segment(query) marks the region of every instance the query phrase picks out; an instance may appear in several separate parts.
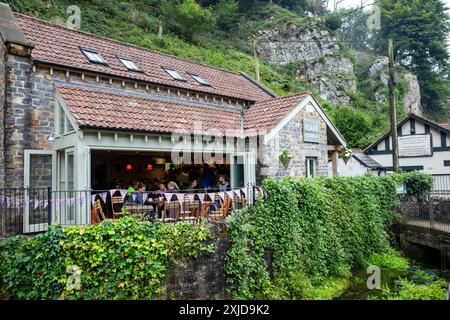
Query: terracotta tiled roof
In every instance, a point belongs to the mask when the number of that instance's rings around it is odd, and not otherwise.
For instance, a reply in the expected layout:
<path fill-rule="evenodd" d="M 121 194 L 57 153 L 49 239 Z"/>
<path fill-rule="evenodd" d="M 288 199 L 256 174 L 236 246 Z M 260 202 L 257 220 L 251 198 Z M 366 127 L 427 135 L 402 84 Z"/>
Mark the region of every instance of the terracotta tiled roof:
<path fill-rule="evenodd" d="M 153 132 L 164 132 L 193 133 L 195 125 L 201 124 L 202 131 L 211 130 L 218 130 L 220 134 L 226 134 L 228 130 L 235 130 L 239 135 L 240 117 L 240 112 L 205 107 L 188 105 L 155 100 L 123 94 L 119 94 L 78 87 L 71 87 L 56 85 L 57 90 L 80 127 Z"/>
<path fill-rule="evenodd" d="M 115 76 L 122 77 L 206 93 L 252 101 L 262 101 L 272 97 L 269 93 L 239 73 L 231 72 L 182 59 L 117 41 L 51 24 L 37 19 L 19 14 L 15 14 L 16 19 L 25 34 L 26 40 L 33 45 L 32 58 L 36 61 Z M 81 51 L 80 47 L 94 50 L 101 54 L 108 64 L 107 66 L 89 62 Z M 118 60 L 117 56 L 124 56 L 130 58 L 142 69 L 144 73 L 130 71 Z M 169 67 L 175 69 L 182 75 L 186 82 L 175 80 L 161 67 Z M 197 74 L 208 82 L 212 86 L 202 86 L 187 73 Z"/>
<path fill-rule="evenodd" d="M 308 92 L 304 92 L 295 95 L 287 96 L 255 103 L 246 110 L 244 114 L 244 126 L 245 130 L 256 130 L 260 132 L 268 131 L 276 125 L 280 121 L 294 108 L 306 97 L 311 94 Z"/>
<path fill-rule="evenodd" d="M 436 122 L 436 124 L 445 128 L 446 129 L 450 130 L 450 122 Z"/>

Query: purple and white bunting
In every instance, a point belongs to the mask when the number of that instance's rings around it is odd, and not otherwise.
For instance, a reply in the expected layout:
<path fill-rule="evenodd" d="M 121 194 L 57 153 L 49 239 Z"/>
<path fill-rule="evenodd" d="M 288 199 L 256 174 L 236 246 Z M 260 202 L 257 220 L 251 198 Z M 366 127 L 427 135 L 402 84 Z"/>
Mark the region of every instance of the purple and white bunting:
<path fill-rule="evenodd" d="M 167 202 L 170 202 L 172 198 L 173 193 L 164 193 L 164 195 L 166 199 Z"/>
<path fill-rule="evenodd" d="M 181 193 L 177 193 L 175 194 L 179 203 L 182 204 L 182 203 L 184 199 L 185 194 Z"/>
<path fill-rule="evenodd" d="M 205 193 L 199 193 L 197 194 L 199 198 L 199 200 L 202 204 L 204 201 L 204 199 L 206 195 Z"/>
<path fill-rule="evenodd" d="M 121 189 L 119 191 L 122 198 L 123 199 L 124 199 L 127 193 L 127 190 Z"/>
<path fill-rule="evenodd" d="M 117 190 L 118 189 L 113 189 L 109 191 L 111 198 Z M 120 191 L 122 195 L 122 190 L 120 190 Z"/>

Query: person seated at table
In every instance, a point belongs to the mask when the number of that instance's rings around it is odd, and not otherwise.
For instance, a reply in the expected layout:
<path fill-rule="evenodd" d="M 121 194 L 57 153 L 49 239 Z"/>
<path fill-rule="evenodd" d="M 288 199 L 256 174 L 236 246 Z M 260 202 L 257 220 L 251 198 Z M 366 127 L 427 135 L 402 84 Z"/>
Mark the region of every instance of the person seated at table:
<path fill-rule="evenodd" d="M 135 203 L 140 204 L 144 204 L 143 195 L 145 193 L 146 189 L 146 185 L 142 183 L 138 183 L 137 186 L 137 192 L 135 200 Z"/>
<path fill-rule="evenodd" d="M 226 176 L 224 175 L 220 175 L 217 184 L 217 186 L 220 192 L 228 191 L 227 190 L 227 189 L 229 186 L 228 181 L 227 183 Z"/>
<path fill-rule="evenodd" d="M 197 191 L 199 186 L 198 185 L 198 181 L 199 180 L 196 179 L 192 180 L 188 189 L 194 192 L 196 192 Z"/>
<path fill-rule="evenodd" d="M 169 181 L 167 184 L 167 188 L 166 191 L 180 190 L 177 184 L 173 181 Z"/>
<path fill-rule="evenodd" d="M 200 186 L 203 190 L 204 189 L 212 188 L 215 180 L 215 178 L 214 174 L 211 169 L 207 164 L 204 164 L 202 168 L 202 173 L 200 179 Z"/>

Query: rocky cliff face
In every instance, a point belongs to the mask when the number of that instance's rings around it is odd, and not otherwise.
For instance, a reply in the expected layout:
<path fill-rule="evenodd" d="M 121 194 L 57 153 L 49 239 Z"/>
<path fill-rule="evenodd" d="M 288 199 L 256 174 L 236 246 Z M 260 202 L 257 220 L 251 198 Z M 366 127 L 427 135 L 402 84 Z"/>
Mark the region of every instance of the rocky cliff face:
<path fill-rule="evenodd" d="M 258 35 L 259 50 L 261 58 L 273 64 L 283 65 L 290 64 L 299 65 L 296 75 L 300 78 L 308 80 L 321 97 L 335 105 L 350 105 L 351 95 L 355 93 L 358 87 L 353 64 L 351 60 L 341 55 L 341 49 L 337 43 L 336 39 L 331 36 L 328 31 L 314 27 L 308 28 L 292 24 L 279 26 L 273 29 L 260 31 Z M 399 67 L 403 72 L 397 72 L 397 81 L 402 84 L 403 103 L 405 110 L 410 110 L 418 114 L 422 114 L 422 109 L 420 105 L 420 88 L 416 76 Z M 387 99 L 387 84 L 388 78 L 386 57 L 380 57 L 375 59 L 369 70 L 370 84 L 373 98 L 378 102 L 386 103 Z"/>
<path fill-rule="evenodd" d="M 396 81 L 398 85 L 402 86 L 403 90 L 402 94 L 403 98 L 403 105 L 406 111 L 413 112 L 422 116 L 423 110 L 420 103 L 421 97 L 419 83 L 417 77 L 400 66 L 396 65 Z M 388 57 L 378 57 L 373 63 L 369 70 L 370 83 L 373 91 L 375 100 L 382 102 L 386 102 L 388 97 L 387 94 L 387 88 L 389 79 L 388 70 Z"/>
<path fill-rule="evenodd" d="M 273 64 L 286 64 L 298 61 L 311 61 L 319 58 L 323 56 L 329 55 L 339 51 L 340 49 L 335 40 L 329 35 L 328 31 L 315 28 L 305 30 L 301 27 L 296 25 L 284 25 L 275 29 L 259 31 L 258 40 L 261 58 Z"/>

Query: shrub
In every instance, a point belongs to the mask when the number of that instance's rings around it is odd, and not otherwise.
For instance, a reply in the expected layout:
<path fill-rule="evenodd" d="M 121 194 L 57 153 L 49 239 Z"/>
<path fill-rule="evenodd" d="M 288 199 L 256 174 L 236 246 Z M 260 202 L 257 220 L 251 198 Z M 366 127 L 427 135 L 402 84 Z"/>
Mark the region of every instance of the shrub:
<path fill-rule="evenodd" d="M 350 269 L 364 265 L 374 253 L 388 252 L 390 236 L 387 230 L 395 217 L 393 210 L 397 200 L 396 187 L 399 178 L 395 175 L 380 177 L 367 175 L 360 177 L 343 177 L 308 179 L 303 178 L 295 179 L 287 177 L 280 180 L 266 179 L 262 184 L 268 196 L 257 202 L 254 208 L 244 210 L 230 218 L 231 236 L 231 247 L 227 256 L 225 268 L 231 287 L 231 295 L 235 298 L 249 299 L 254 298 L 297 299 L 306 298 L 311 299 L 336 293 L 342 286 L 336 282 L 332 285 L 325 284 L 332 278 L 348 276 Z M 272 252 L 272 265 L 270 266 L 265 258 L 268 251 Z M 311 290 L 311 286 L 315 286 L 332 289 L 326 290 Z M 273 277 L 269 275 L 272 267 Z"/>
<path fill-rule="evenodd" d="M 407 187 L 408 194 L 416 196 L 419 199 L 427 197 L 431 192 L 433 188 L 433 179 L 431 175 L 421 172 L 415 171 L 407 172 L 401 174 Z"/>
<path fill-rule="evenodd" d="M 191 226 L 184 223 L 170 224 L 140 222 L 129 216 L 114 222 L 104 222 L 98 225 L 81 226 L 64 228 L 54 225 L 46 232 L 33 238 L 20 236 L 0 242 L 0 286 L 4 287 L 13 298 L 26 299 L 151 299 L 163 293 L 164 289 L 162 283 L 175 257 L 183 256 L 197 257 L 202 251 L 212 249 L 203 242 L 209 237 L 209 230 L 204 226 Z M 73 272 L 79 269 L 79 288 L 70 284 L 77 280 Z"/>

